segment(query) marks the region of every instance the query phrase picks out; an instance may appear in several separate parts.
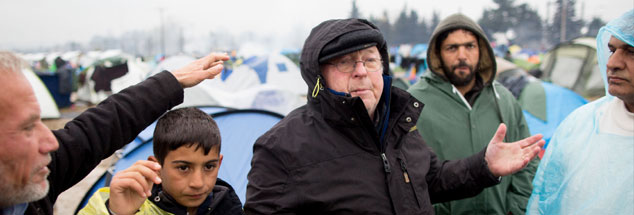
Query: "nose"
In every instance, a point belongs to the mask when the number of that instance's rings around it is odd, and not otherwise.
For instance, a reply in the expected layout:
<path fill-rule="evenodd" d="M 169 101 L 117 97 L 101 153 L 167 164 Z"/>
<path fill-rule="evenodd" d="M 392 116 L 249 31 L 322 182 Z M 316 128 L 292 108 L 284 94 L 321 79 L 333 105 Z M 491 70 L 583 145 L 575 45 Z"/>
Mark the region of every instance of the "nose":
<path fill-rule="evenodd" d="M 353 74 L 355 77 L 363 76 L 367 75 L 367 71 L 366 69 L 363 61 L 356 61 L 354 65 L 354 69 Z"/>
<path fill-rule="evenodd" d="M 189 180 L 189 186 L 194 189 L 199 189 L 203 187 L 205 178 L 203 172 L 202 174 L 202 170 L 199 169 L 194 171 L 193 172 Z"/>
<path fill-rule="evenodd" d="M 466 47 L 462 46 L 461 45 L 458 49 L 458 59 L 462 61 L 465 61 L 467 58 L 467 52 Z"/>
<path fill-rule="evenodd" d="M 56 138 L 51 131 L 46 127 L 42 121 L 38 121 L 36 127 L 37 131 L 36 129 L 37 134 L 39 137 L 38 141 L 39 145 L 39 152 L 43 154 L 46 154 L 51 152 L 57 150 L 59 146 Z"/>
<path fill-rule="evenodd" d="M 608 71 L 606 72 L 610 72 L 622 70 L 624 69 L 625 64 L 622 54 L 623 56 L 622 50 L 618 49 L 609 57 L 606 67 L 607 66 Z"/>

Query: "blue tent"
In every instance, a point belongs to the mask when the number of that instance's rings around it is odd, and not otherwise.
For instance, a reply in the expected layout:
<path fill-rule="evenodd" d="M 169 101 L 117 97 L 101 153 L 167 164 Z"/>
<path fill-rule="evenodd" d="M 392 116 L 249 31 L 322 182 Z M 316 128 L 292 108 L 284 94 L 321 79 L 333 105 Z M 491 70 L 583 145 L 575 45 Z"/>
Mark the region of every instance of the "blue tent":
<path fill-rule="evenodd" d="M 503 85 L 517 98 L 519 103 L 523 110 L 524 116 L 530 131 L 532 135 L 537 134 L 542 134 L 543 138 L 546 142 L 545 148 L 557 127 L 573 110 L 587 103 L 587 100 L 572 90 L 537 79 L 531 76 L 525 71 L 514 64 L 501 58 L 497 57 L 497 81 Z"/>
<path fill-rule="evenodd" d="M 532 134 L 544 134 L 543 138 L 546 142 L 545 148 L 546 148 L 554 132 L 560 123 L 573 111 L 577 108 L 587 103 L 587 101 L 581 96 L 571 90 L 546 82 L 540 81 L 533 87 L 530 84 L 525 87 L 524 91 L 530 91 L 530 88 L 538 88 L 533 93 L 523 92 L 520 98 L 520 103 L 523 107 L 524 116 L 527 123 Z M 537 112 L 541 111 L 534 111 L 526 107 L 531 103 L 535 104 L 535 100 L 529 98 L 536 96 L 545 96 L 545 102 L 541 108 L 545 109 L 545 115 Z M 532 96 L 528 95 L 530 94 L 535 94 Z"/>
<path fill-rule="evenodd" d="M 219 126 L 222 142 L 222 147 L 221 152 L 224 157 L 218 176 L 232 185 L 243 204 L 246 199 L 247 174 L 250 169 L 250 165 L 252 154 L 252 146 L 257 138 L 267 131 L 284 117 L 276 113 L 260 110 L 234 110 L 222 107 L 200 107 L 200 109 L 212 116 Z M 153 132 L 157 122 L 155 122 L 140 133 L 135 140 L 123 148 L 119 159 L 92 187 L 85 195 L 77 211 L 84 207 L 88 200 L 98 189 L 107 185 L 111 177 L 117 172 L 127 168 L 139 160 L 146 160 L 148 156 L 153 155 L 152 143 Z"/>

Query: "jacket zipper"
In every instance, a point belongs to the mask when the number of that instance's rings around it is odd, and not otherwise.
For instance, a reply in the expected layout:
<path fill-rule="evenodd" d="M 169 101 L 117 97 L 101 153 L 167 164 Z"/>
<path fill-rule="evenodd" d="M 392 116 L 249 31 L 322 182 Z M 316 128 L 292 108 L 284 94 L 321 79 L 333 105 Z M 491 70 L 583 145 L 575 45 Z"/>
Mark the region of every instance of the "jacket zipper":
<path fill-rule="evenodd" d="M 381 153 L 381 156 L 384 168 L 385 173 L 388 173 L 388 175 L 391 171 L 390 165 L 385 153 Z"/>
<path fill-rule="evenodd" d="M 411 188 L 415 198 L 417 204 L 420 209 L 420 205 L 416 190 L 415 189 L 414 184 L 412 183 L 407 170 L 407 167 L 403 159 L 399 158 L 397 158 L 401 166 L 402 172 L 403 170 L 404 181 L 406 184 L 410 184 Z"/>

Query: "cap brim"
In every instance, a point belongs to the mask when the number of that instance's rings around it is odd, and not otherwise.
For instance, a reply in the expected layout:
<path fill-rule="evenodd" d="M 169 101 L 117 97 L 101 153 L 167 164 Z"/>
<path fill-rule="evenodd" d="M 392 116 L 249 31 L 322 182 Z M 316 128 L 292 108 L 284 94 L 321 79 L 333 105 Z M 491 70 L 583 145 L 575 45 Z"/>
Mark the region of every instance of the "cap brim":
<path fill-rule="evenodd" d="M 324 63 L 337 57 L 341 56 L 357 51 L 372 47 L 377 45 L 376 41 L 371 43 L 363 44 L 349 47 L 333 53 L 323 56 L 319 58 L 319 64 Z"/>

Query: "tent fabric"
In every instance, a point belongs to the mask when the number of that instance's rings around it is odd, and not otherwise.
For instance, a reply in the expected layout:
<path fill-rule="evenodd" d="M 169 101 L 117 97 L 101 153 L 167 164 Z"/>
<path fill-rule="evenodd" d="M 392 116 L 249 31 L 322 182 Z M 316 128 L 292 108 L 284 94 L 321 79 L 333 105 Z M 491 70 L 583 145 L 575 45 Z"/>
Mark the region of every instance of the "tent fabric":
<path fill-rule="evenodd" d="M 597 54 L 596 38 L 582 37 L 570 41 L 559 44 L 544 55 L 544 59 L 540 66 L 540 70 L 542 70 L 544 75 L 540 78 L 544 80 L 572 90 L 581 95 L 587 98 L 596 98 L 604 95 L 600 72 L 597 66 Z"/>
<path fill-rule="evenodd" d="M 57 105 L 48 89 L 36 74 L 32 70 L 28 69 L 24 69 L 23 73 L 29 82 L 33 90 L 37 100 L 40 106 L 41 114 L 41 118 L 44 119 L 59 118 L 61 115 Z"/>
<path fill-rule="evenodd" d="M 564 88 L 547 82 L 538 82 L 536 88 L 542 88 L 533 90 L 528 87 L 525 89 L 520 98 L 520 104 L 523 108 L 525 119 L 532 134 L 542 134 L 543 138 L 546 142 L 544 148 L 546 148 L 555 131 L 561 122 L 571 113 L 577 108 L 587 103 L 587 102 L 584 98 L 570 90 Z M 544 93 L 544 96 L 538 95 L 530 96 L 531 92 Z M 544 115 L 540 116 L 541 112 L 539 111 L 531 111 L 529 110 L 540 109 L 545 110 Z M 537 106 L 538 102 L 540 107 L 531 108 L 532 105 Z M 545 98 L 543 103 L 537 101 Z"/>
<path fill-rule="evenodd" d="M 564 119 L 577 108 L 588 102 L 581 96 L 569 89 L 536 79 L 520 68 L 516 65 L 502 58 L 496 57 L 498 64 L 497 81 L 509 89 L 518 100 L 518 102 L 522 108 L 526 122 L 532 135 L 541 134 L 546 142 L 545 149 L 548 144 L 555 130 Z"/>
<path fill-rule="evenodd" d="M 206 80 L 195 86 L 184 90 L 184 101 L 177 108 L 215 105 L 240 109 L 261 109 L 275 112 L 284 115 L 305 103 L 306 85 L 302 78 L 298 67 L 287 57 L 277 53 L 249 56 L 239 65 L 232 68 L 226 67 L 218 77 L 210 80 Z M 194 60 L 179 56 L 180 60 L 172 60 L 176 57 L 168 58 L 157 66 L 161 70 L 155 69 L 150 75 L 165 69 L 172 69 L 179 68 Z M 171 66 L 166 65 L 169 61 Z"/>
<path fill-rule="evenodd" d="M 218 176 L 232 185 L 240 199 L 244 203 L 246 199 L 247 174 L 250 169 L 250 165 L 252 154 L 252 146 L 257 138 L 267 131 L 283 118 L 283 116 L 275 113 L 261 110 L 234 110 L 221 107 L 203 107 L 199 108 L 212 116 L 218 125 L 221 135 L 222 146 L 221 153 L 224 157 Z M 109 174 L 104 174 L 86 194 L 79 208 L 78 209 L 82 208 L 93 193 L 107 184 L 108 178 L 117 172 L 127 168 L 133 164 L 138 160 L 146 160 L 148 156 L 153 155 L 153 146 L 152 137 L 156 122 L 142 131 L 134 141 L 125 147 L 120 154 L 121 158 L 113 166 Z"/>

